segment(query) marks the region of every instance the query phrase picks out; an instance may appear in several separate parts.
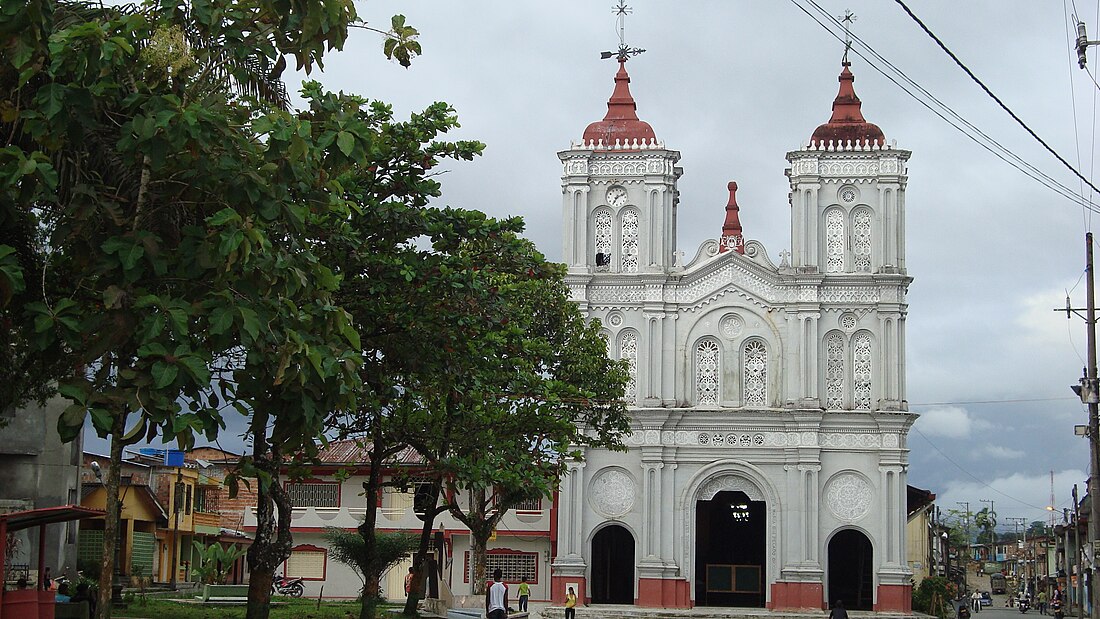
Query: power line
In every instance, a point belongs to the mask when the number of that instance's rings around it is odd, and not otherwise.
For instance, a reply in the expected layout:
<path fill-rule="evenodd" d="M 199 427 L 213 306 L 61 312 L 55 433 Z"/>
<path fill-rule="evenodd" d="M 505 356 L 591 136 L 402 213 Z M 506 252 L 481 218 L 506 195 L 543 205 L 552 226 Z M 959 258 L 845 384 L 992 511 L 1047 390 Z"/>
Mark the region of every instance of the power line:
<path fill-rule="evenodd" d="M 1024 500 L 1014 497 L 995 488 L 985 481 L 978 477 L 967 469 L 951 458 L 925 435 L 915 427 L 911 429 L 922 437 L 927 443 L 945 459 L 969 477 L 978 483 L 982 487 L 1002 496 L 1007 499 L 1037 510 L 1047 511 L 1047 506 L 1036 506 Z"/>
<path fill-rule="evenodd" d="M 1069 400 L 1079 401 L 1079 397 L 1069 396 L 1063 397 L 1026 398 L 1014 399 L 982 400 L 943 402 L 910 403 L 910 406 L 939 406 L 954 405 L 977 404 L 1023 403 Z"/>
<path fill-rule="evenodd" d="M 1063 197 L 1089 210 L 1100 212 L 1100 207 L 1084 196 L 1080 192 L 1076 192 L 1040 170 L 975 126 L 914 81 L 904 72 L 876 51 L 868 43 L 857 36 L 851 35 L 854 40 L 859 42 L 878 62 L 871 59 L 858 50 L 851 50 L 870 66 L 927 109 L 975 143 L 1020 172 Z M 816 17 L 796 0 L 791 0 L 793 4 L 821 26 L 828 33 L 839 41 L 846 42 L 826 24 Z M 823 8 L 813 0 L 807 0 L 815 9 L 833 23 L 839 26 L 839 22 Z M 922 94 L 917 94 L 880 66 L 879 61 Z M 934 102 L 943 112 L 932 105 L 922 96 Z M 957 119 L 957 122 L 947 117 L 945 113 Z"/>
<path fill-rule="evenodd" d="M 1099 189 L 1051 147 L 990 90 L 932 31 L 916 16 L 902 0 L 895 0 L 903 9 L 937 44 L 944 52 L 948 54 L 957 65 L 976 83 L 1007 113 L 1050 153 L 1094 191 L 1100 193 Z"/>

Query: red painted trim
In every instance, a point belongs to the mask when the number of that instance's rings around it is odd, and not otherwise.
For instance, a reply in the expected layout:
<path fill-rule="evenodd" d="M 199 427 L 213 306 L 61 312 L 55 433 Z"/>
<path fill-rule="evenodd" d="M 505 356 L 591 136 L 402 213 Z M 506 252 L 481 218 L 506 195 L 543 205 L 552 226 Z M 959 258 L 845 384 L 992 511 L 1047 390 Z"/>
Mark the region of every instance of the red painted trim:
<path fill-rule="evenodd" d="M 768 608 L 772 610 L 785 609 L 804 609 L 825 610 L 824 592 L 822 583 L 808 582 L 780 582 L 771 584 L 771 600 L 768 604 Z"/>
<path fill-rule="evenodd" d="M 683 579 L 638 578 L 638 597 L 634 604 L 641 607 L 664 608 L 680 608 L 687 609 L 692 607 L 690 596 L 691 591 L 690 583 Z"/>
<path fill-rule="evenodd" d="M 327 549 L 308 544 L 304 544 L 292 547 L 291 552 L 296 552 L 323 553 L 322 578 L 313 578 L 303 577 L 303 581 L 327 581 Z M 287 569 L 288 560 L 283 562 L 283 576 L 287 578 Z"/>
<path fill-rule="evenodd" d="M 578 589 L 576 592 L 578 605 L 587 605 L 589 602 L 587 598 L 586 581 L 585 577 L 569 576 L 561 576 L 551 575 L 551 600 L 553 605 L 558 606 L 563 605 L 565 601 L 566 591 L 566 587 L 568 583 L 577 583 Z"/>
<path fill-rule="evenodd" d="M 891 612 L 912 613 L 912 585 L 879 585 L 878 589 L 877 602 L 874 606 L 874 610 L 880 612 Z"/>

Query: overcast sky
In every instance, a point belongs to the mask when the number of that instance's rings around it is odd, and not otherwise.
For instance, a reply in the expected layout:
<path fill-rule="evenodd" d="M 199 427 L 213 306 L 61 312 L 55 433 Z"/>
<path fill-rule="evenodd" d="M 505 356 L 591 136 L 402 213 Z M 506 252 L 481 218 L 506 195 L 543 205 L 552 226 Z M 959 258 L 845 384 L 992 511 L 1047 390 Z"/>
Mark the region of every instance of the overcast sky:
<path fill-rule="evenodd" d="M 999 516 L 1046 520 L 1053 471 L 1056 509 L 1068 507 L 1071 484 L 1084 485 L 1088 463 L 1087 441 L 1074 436 L 1073 425 L 1087 423 L 1086 411 L 1069 390 L 1084 366 L 1085 321 L 1053 312 L 1070 292 L 1076 307 L 1084 307 L 1084 234 L 1091 223 L 1083 208 L 1038 184 L 959 133 L 853 53 L 851 60 L 864 115 L 901 148 L 911 150 L 907 202 L 907 266 L 911 277 L 907 339 L 908 401 L 922 416 L 910 436 L 910 483 L 937 493 L 943 510 L 967 500 L 975 511 L 991 498 Z M 359 1 L 360 16 L 373 26 L 387 29 L 390 15 L 401 13 L 420 31 L 424 54 L 407 70 L 382 58 L 380 36 L 355 30 L 345 51 L 328 56 L 324 72 L 314 74 L 326 87 L 392 102 L 400 117 L 441 99 L 455 106 L 463 126 L 453 137 L 486 142 L 486 155 L 471 163 L 449 164 L 440 203 L 526 219 L 529 236 L 551 260 L 561 260 L 560 151 L 605 113 L 616 65 L 598 55 L 619 45 L 610 0 L 457 2 Z M 736 179 L 745 237 L 763 242 L 773 263 L 791 245 L 785 153 L 801 146 L 829 116 L 844 46 L 801 10 L 810 0 L 723 0 L 680 2 L 634 0 L 626 28 L 627 44 L 648 50 L 627 64 L 639 115 L 683 159 L 678 246 L 690 257 L 702 241 L 720 235 L 728 181 Z M 909 0 L 910 7 L 978 77 L 1053 148 L 1091 179 L 1097 87 L 1070 51 L 1070 26 L 1062 2 Z M 817 0 L 831 16 L 853 10 L 855 34 L 937 98 L 1003 145 L 1076 192 L 1082 185 L 973 83 L 895 3 L 885 0 Z M 1099 38 L 1096 9 L 1079 2 L 1092 39 Z M 1091 50 L 1090 68 L 1100 67 L 1100 58 Z"/>

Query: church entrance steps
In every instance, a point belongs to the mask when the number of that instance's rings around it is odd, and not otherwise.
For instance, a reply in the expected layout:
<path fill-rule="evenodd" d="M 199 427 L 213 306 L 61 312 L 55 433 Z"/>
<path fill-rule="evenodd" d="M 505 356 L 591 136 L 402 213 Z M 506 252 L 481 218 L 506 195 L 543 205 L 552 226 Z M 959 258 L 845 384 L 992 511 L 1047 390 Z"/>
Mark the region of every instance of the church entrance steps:
<path fill-rule="evenodd" d="M 626 605 L 593 605 L 576 608 L 576 619 L 826 619 L 829 611 L 799 610 L 772 610 L 756 608 L 716 607 L 697 607 L 689 609 L 649 608 Z M 911 613 L 860 611 L 848 610 L 849 619 L 935 619 L 930 616 L 920 613 Z M 544 619 L 564 619 L 564 607 L 555 606 L 542 609 L 539 614 Z"/>

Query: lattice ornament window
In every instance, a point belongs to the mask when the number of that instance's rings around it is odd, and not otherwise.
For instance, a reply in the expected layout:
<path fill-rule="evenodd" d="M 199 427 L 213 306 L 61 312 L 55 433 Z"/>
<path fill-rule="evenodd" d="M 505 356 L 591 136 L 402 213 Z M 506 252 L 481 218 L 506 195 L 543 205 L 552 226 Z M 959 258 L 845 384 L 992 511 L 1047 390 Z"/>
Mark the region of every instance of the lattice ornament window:
<path fill-rule="evenodd" d="M 767 406 L 767 350 L 764 342 L 757 340 L 751 340 L 744 345 L 743 352 L 743 380 L 744 400 L 746 406 Z"/>
<path fill-rule="evenodd" d="M 718 344 L 711 340 L 703 340 L 696 346 L 695 355 L 697 406 L 718 406 L 720 398 L 720 349 Z"/>
<path fill-rule="evenodd" d="M 626 210 L 622 216 L 622 272 L 630 273 L 634 273 L 638 271 L 639 258 L 639 223 L 638 212 L 631 210 Z"/>
<path fill-rule="evenodd" d="M 540 498 L 536 498 L 518 502 L 512 509 L 516 511 L 541 511 L 542 502 Z"/>
<path fill-rule="evenodd" d="M 514 552 L 500 552 L 488 551 L 486 565 L 486 576 L 490 578 L 496 569 L 501 569 L 503 582 L 519 583 L 525 576 L 530 584 L 538 584 L 537 565 L 538 553 Z M 466 550 L 464 558 L 465 567 L 464 572 L 464 582 L 471 582 L 473 565 L 471 559 L 470 552 Z"/>
<path fill-rule="evenodd" d="M 286 483 L 286 490 L 292 505 L 296 507 L 339 507 L 339 484 L 320 482 L 304 482 L 300 483 Z"/>
<path fill-rule="evenodd" d="M 871 212 L 867 209 L 862 208 L 855 211 L 853 215 L 853 230 L 852 241 L 854 270 L 860 272 L 870 272 L 872 267 L 871 263 L 872 241 L 872 223 Z"/>
<path fill-rule="evenodd" d="M 872 343 L 870 335 L 865 332 L 859 332 L 852 338 L 853 362 L 853 408 L 859 410 L 871 410 L 872 386 Z"/>
<path fill-rule="evenodd" d="M 629 403 L 636 403 L 637 397 L 637 363 L 638 349 L 637 334 L 632 331 L 627 331 L 622 336 L 620 343 L 620 353 L 619 358 L 628 361 L 629 365 L 629 378 L 624 395 L 624 400 Z"/>
<path fill-rule="evenodd" d="M 594 223 L 594 242 L 596 255 L 595 260 L 597 267 L 606 269 L 610 264 L 613 243 L 613 227 L 612 216 L 609 211 L 601 211 L 595 214 Z"/>
<path fill-rule="evenodd" d="M 840 409 L 845 407 L 845 345 L 844 336 L 838 332 L 834 332 L 827 335 L 825 342 L 826 361 L 825 372 L 825 392 L 827 409 Z"/>
<path fill-rule="evenodd" d="M 834 209 L 827 212 L 825 230 L 826 240 L 825 244 L 826 252 L 826 272 L 831 273 L 843 272 L 845 263 L 846 237 L 844 214 L 838 209 Z"/>

